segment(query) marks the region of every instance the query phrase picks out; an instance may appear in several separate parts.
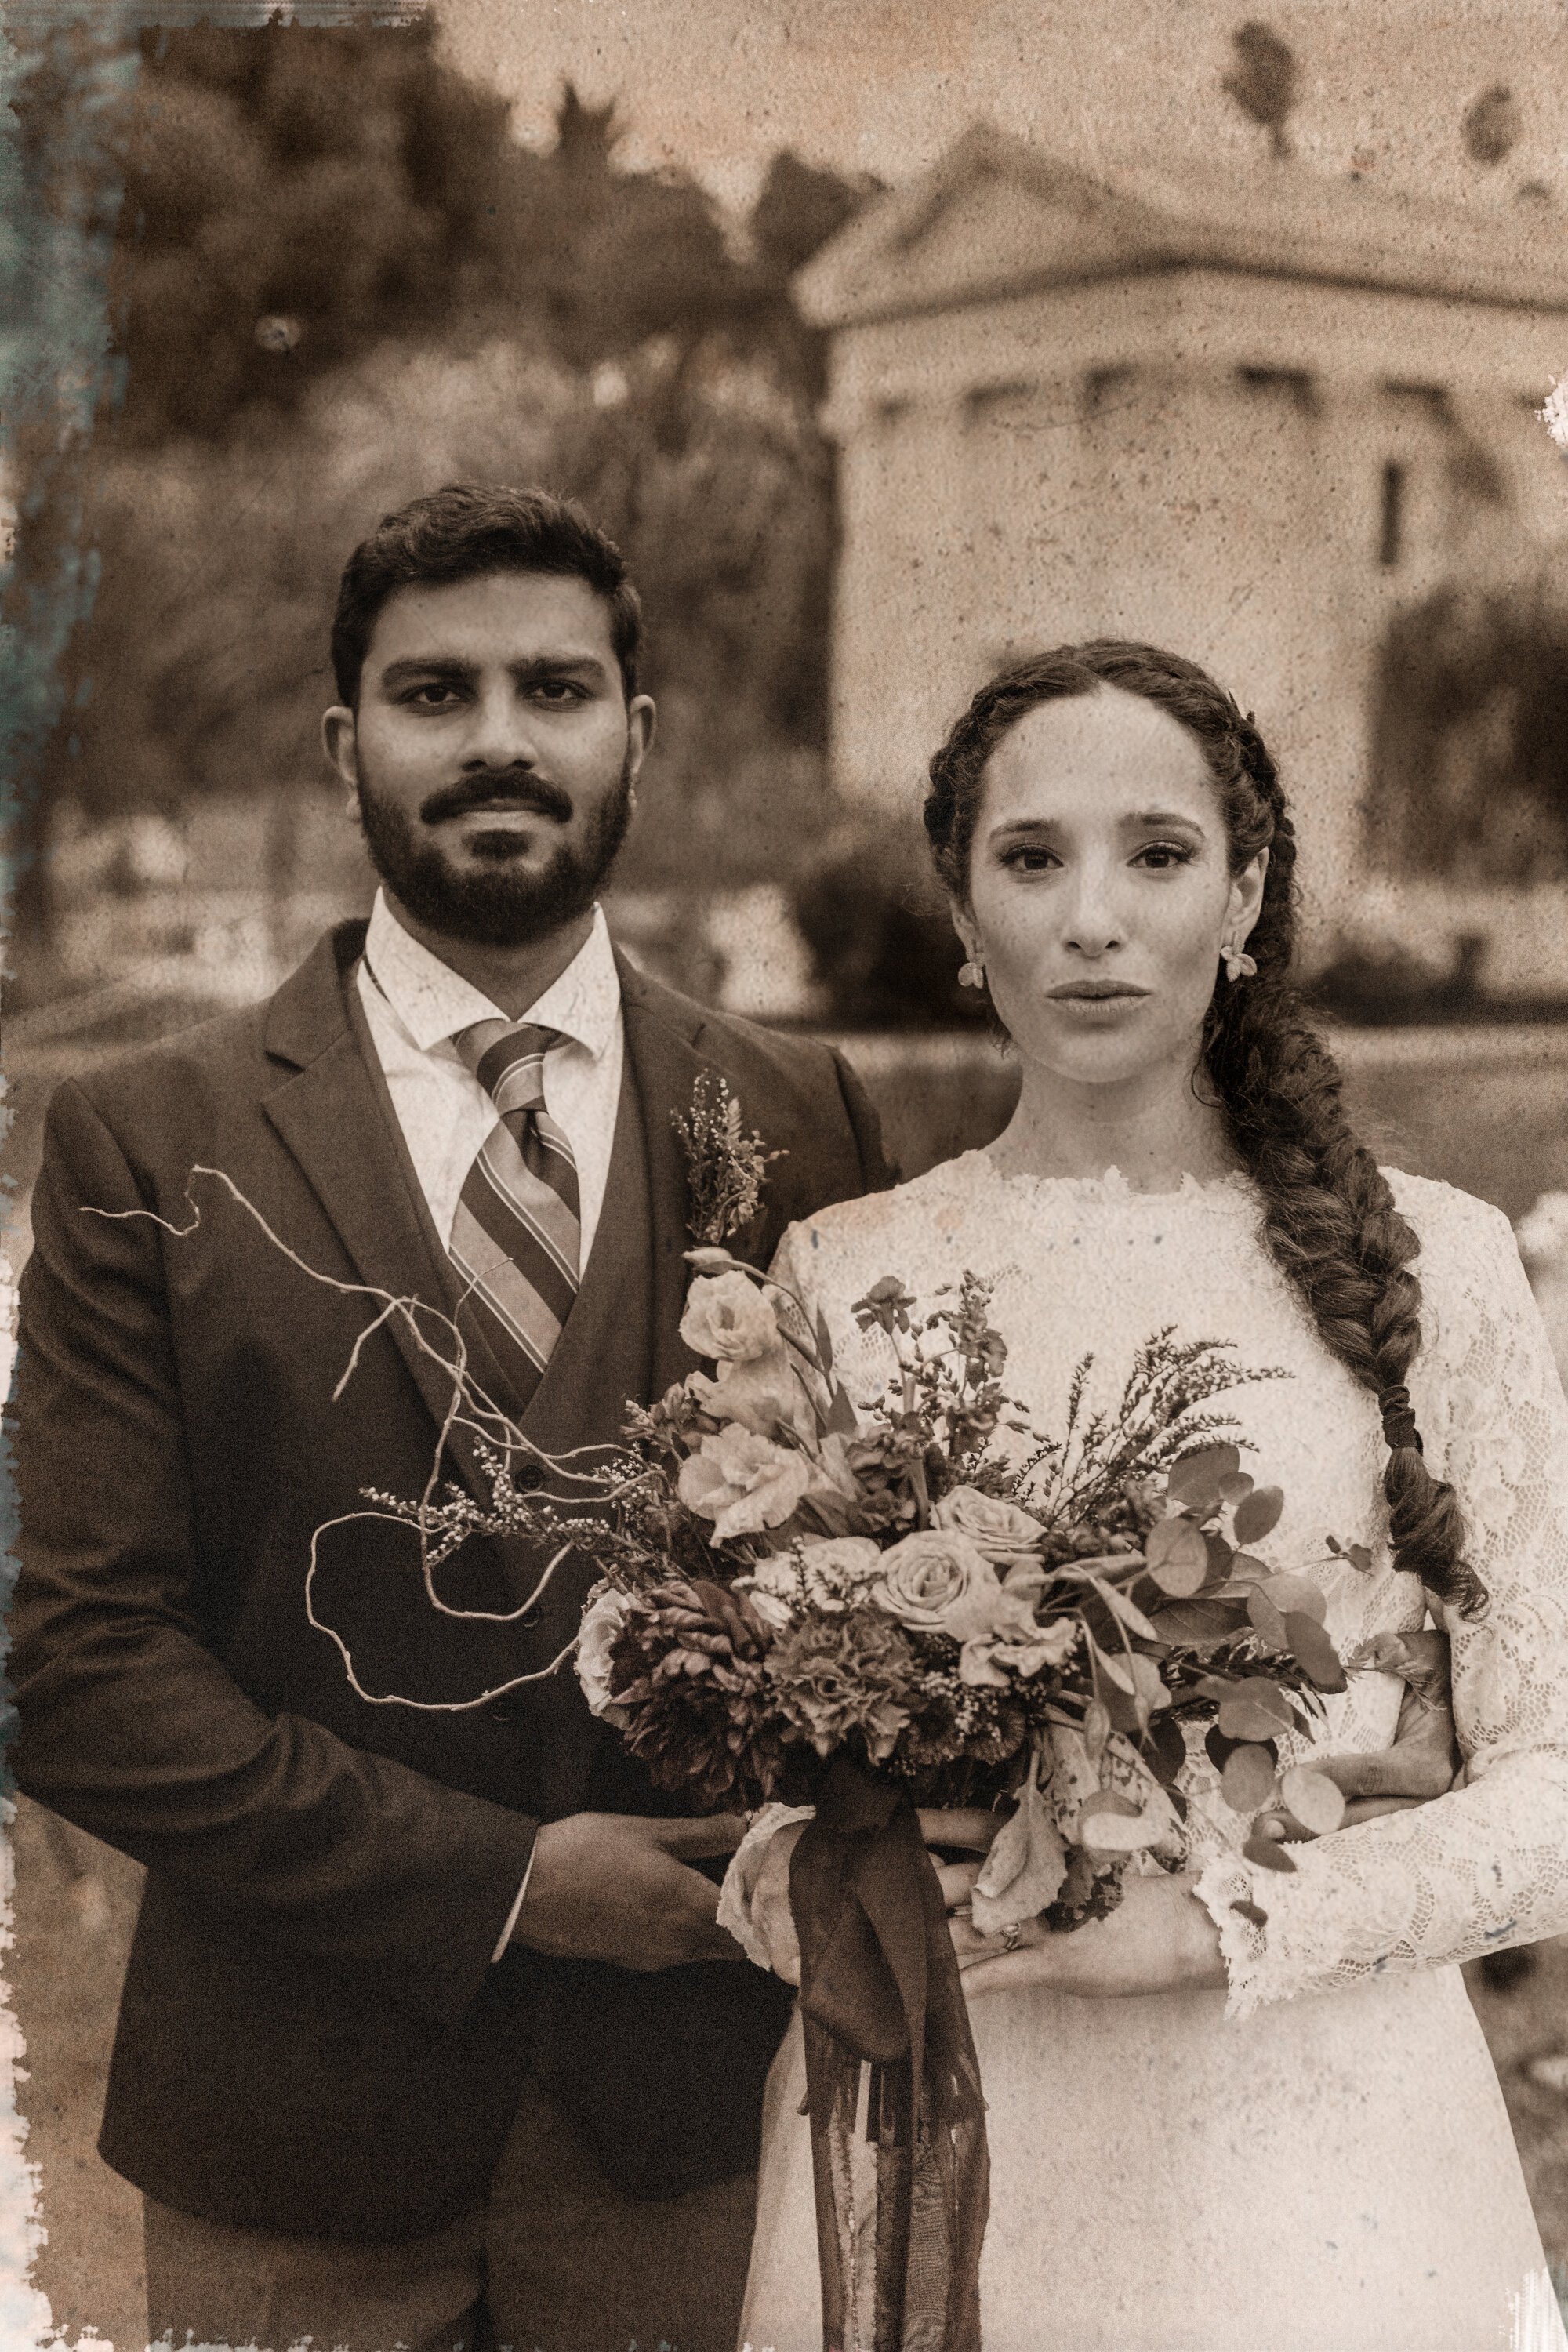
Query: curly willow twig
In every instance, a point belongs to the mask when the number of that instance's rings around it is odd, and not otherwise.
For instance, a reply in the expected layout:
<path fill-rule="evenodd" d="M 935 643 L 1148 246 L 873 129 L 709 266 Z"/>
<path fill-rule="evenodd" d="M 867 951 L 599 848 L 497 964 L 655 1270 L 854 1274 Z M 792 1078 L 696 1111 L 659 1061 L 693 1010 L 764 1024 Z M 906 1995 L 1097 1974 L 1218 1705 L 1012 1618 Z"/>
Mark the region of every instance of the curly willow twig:
<path fill-rule="evenodd" d="M 557 1570 L 575 1547 L 570 1540 L 556 1549 L 528 1598 L 506 1612 L 459 1608 L 445 1601 L 436 1589 L 431 1547 L 431 1523 L 445 1454 L 455 1432 L 462 1430 L 508 1463 L 519 1453 L 528 1455 L 556 1479 L 595 1491 L 602 1500 L 614 1501 L 626 1483 L 605 1485 L 613 1475 L 608 1465 L 596 1469 L 571 1467 L 586 1455 L 616 1455 L 616 1448 L 603 1444 L 579 1446 L 558 1457 L 547 1454 L 529 1439 L 470 1375 L 464 1335 L 453 1318 L 414 1295 L 399 1297 L 377 1286 L 336 1278 L 310 1265 L 289 1246 L 225 1171 L 197 1163 L 190 1175 L 217 1181 L 284 1258 L 309 1279 L 342 1296 L 376 1301 L 376 1311 L 357 1335 L 346 1366 L 331 1393 L 339 1402 L 360 1362 L 365 1342 L 383 1326 L 400 1318 L 421 1353 L 447 1376 L 451 1387 L 430 1471 L 418 1502 L 405 1517 L 391 1511 L 355 1511 L 328 1520 L 312 1532 L 304 1593 L 307 1621 L 337 1646 L 353 1692 L 370 1706 L 397 1705 L 423 1712 L 469 1712 L 525 1685 L 547 1679 L 558 1671 L 578 1646 L 575 1635 L 546 1667 L 514 1676 L 471 1699 L 437 1702 L 367 1691 L 357 1676 L 350 1649 L 337 1630 L 316 1614 L 314 1591 L 321 1539 L 334 1528 L 364 1519 L 417 1528 L 422 1585 L 432 1610 L 447 1618 L 502 1625 L 522 1620 L 539 1604 Z M 148 1208 L 111 1212 L 85 1203 L 81 1213 L 118 1223 L 146 1219 L 177 1240 L 186 1239 L 202 1225 L 202 1211 L 188 1184 L 185 1196 L 192 1218 L 183 1228 Z M 445 1354 L 422 1328 L 422 1317 L 448 1333 L 450 1352 Z M 552 1498 L 566 1503 L 579 1498 L 563 1491 Z M 449 1557 L 450 1539 L 438 1557 Z"/>

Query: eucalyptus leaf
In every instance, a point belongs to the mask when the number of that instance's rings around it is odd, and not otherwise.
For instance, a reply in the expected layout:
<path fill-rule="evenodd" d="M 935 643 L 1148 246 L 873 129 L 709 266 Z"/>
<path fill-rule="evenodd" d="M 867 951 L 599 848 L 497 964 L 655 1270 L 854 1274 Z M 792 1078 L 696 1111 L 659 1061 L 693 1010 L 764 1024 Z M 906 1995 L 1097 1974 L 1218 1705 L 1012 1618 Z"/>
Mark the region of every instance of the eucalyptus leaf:
<path fill-rule="evenodd" d="M 1335 1782 L 1324 1774 L 1300 1764 L 1284 1773 L 1280 1786 L 1281 1801 L 1293 1818 L 1315 1836 L 1329 1835 L 1342 1825 L 1345 1811 L 1345 1797 Z"/>
<path fill-rule="evenodd" d="M 1298 1574 L 1281 1574 L 1270 1578 L 1261 1589 L 1282 1614 L 1287 1612 L 1306 1614 L 1322 1625 L 1326 1617 L 1326 1601 L 1321 1591 L 1310 1577 Z"/>
<path fill-rule="evenodd" d="M 1266 1805 L 1273 1795 L 1276 1779 L 1275 1758 L 1269 1748 L 1249 1743 L 1237 1746 L 1229 1752 L 1221 1775 L 1221 1790 L 1227 1806 L 1239 1814 L 1251 1816 Z"/>
<path fill-rule="evenodd" d="M 1141 1654 L 1133 1654 L 1129 1663 L 1133 1681 L 1133 1694 L 1152 1713 L 1168 1707 L 1171 1702 L 1171 1694 L 1153 1661 Z"/>
<path fill-rule="evenodd" d="M 1168 1643 L 1196 1645 L 1216 1642 L 1237 1630 L 1247 1622 L 1245 1607 L 1240 1601 L 1205 1591 L 1191 1599 L 1171 1601 L 1157 1610 L 1152 1621 L 1157 1638 Z"/>
<path fill-rule="evenodd" d="M 1332 1693 L 1343 1691 L 1347 1686 L 1346 1673 L 1330 1637 L 1317 1618 L 1300 1612 L 1287 1612 L 1282 1620 L 1288 1648 L 1319 1690 Z"/>
<path fill-rule="evenodd" d="M 1256 1489 L 1237 1506 L 1234 1523 L 1237 1542 L 1247 1545 L 1266 1538 L 1278 1524 L 1284 1507 L 1284 1495 L 1279 1487 L 1271 1486 Z"/>
<path fill-rule="evenodd" d="M 1163 1591 L 1175 1598 L 1188 1597 L 1199 1591 L 1208 1577 L 1208 1554 L 1202 1533 L 1190 1520 L 1179 1517 L 1159 1521 L 1150 1532 L 1145 1548 L 1148 1569 Z"/>
<path fill-rule="evenodd" d="M 1242 1850 L 1245 1858 L 1253 1864 L 1281 1873 L 1295 1873 L 1296 1865 L 1286 1846 L 1265 1838 L 1254 1836 L 1246 1842 Z"/>
<path fill-rule="evenodd" d="M 1099 1578 L 1091 1579 L 1095 1588 L 1108 1606 L 1131 1632 L 1143 1638 L 1159 1640 L 1154 1625 L 1140 1608 L 1125 1594 Z"/>
<path fill-rule="evenodd" d="M 1170 1825 L 1162 1810 L 1140 1812 L 1136 1807 L 1129 1806 L 1126 1813 L 1102 1806 L 1091 1811 L 1086 1807 L 1079 1816 L 1079 1840 L 1085 1845 L 1099 1851 L 1131 1853 L 1152 1846 L 1166 1834 Z"/>
<path fill-rule="evenodd" d="M 1234 1444 L 1207 1445 L 1180 1458 L 1173 1467 L 1168 1482 L 1168 1491 L 1173 1499 L 1206 1514 L 1220 1502 L 1222 1482 L 1237 1475 L 1239 1470 L 1240 1454 Z"/>
<path fill-rule="evenodd" d="M 1237 1898 L 1230 1903 L 1229 1908 L 1260 1928 L 1267 1926 L 1268 1914 L 1255 1903 L 1244 1898 Z"/>
<path fill-rule="evenodd" d="M 1219 1727 L 1226 1736 L 1245 1741 L 1260 1743 L 1295 1727 L 1294 1712 L 1279 1687 L 1261 1677 L 1249 1677 L 1237 1686 L 1220 1705 Z"/>
<path fill-rule="evenodd" d="M 991 1935 L 1037 1915 L 1056 1900 L 1067 1871 L 1067 1852 L 1037 1780 L 1037 1766 L 1033 1765 L 1020 1789 L 1016 1811 L 995 1835 L 972 1894 L 972 1916 L 975 1928 Z"/>
<path fill-rule="evenodd" d="M 1142 1752 L 1153 1775 L 1169 1792 L 1174 1795 L 1174 1781 L 1187 1761 L 1186 1742 L 1180 1724 L 1171 1713 L 1165 1712 L 1155 1716 L 1142 1744 Z"/>
<path fill-rule="evenodd" d="M 1219 1490 L 1221 1501 L 1230 1506 L 1241 1503 L 1253 1490 L 1255 1482 L 1249 1475 L 1243 1471 L 1221 1479 Z"/>
<path fill-rule="evenodd" d="M 1269 1596 L 1264 1585 L 1253 1584 L 1247 1601 L 1247 1618 L 1267 1647 L 1276 1653 L 1284 1652 L 1289 1646 L 1284 1616 Z"/>
<path fill-rule="evenodd" d="M 1083 1726 L 1083 1737 L 1086 1752 L 1091 1762 L 1097 1766 L 1110 1736 L 1112 1725 L 1110 1710 L 1099 1699 L 1091 1699 L 1086 1706 Z"/>

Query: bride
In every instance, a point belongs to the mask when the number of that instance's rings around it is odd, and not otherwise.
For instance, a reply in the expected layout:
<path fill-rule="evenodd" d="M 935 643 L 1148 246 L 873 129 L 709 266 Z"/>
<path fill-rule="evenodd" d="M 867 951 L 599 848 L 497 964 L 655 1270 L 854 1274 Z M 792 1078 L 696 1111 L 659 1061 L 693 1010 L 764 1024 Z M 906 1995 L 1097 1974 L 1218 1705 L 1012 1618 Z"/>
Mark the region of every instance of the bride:
<path fill-rule="evenodd" d="M 1283 1370 L 1227 1398 L 1258 1462 L 1289 1498 L 1270 1554 L 1317 1580 L 1342 1657 L 1373 1636 L 1447 1628 L 1464 1771 L 1453 1791 L 1292 1847 L 1294 1875 L 1250 1863 L 1201 1744 L 1183 1776 L 1191 1802 L 1185 1862 L 1130 1877 L 1121 1907 L 1075 1932 L 981 1937 L 963 1911 L 977 1864 L 942 1870 L 987 2098 L 993 2191 L 980 2287 L 988 2352 L 1563 2352 L 1564 2338 L 1499 2086 L 1456 1964 L 1568 1926 L 1568 1410 L 1505 1219 L 1444 1184 L 1381 1170 L 1344 1118 L 1335 1067 L 1290 989 L 1297 846 L 1272 761 L 1250 719 L 1192 663 L 1140 645 L 1103 642 L 1061 649 L 1006 671 L 981 690 L 933 761 L 924 822 L 969 959 L 1020 1059 L 1022 1097 L 1005 1135 L 890 1192 L 835 1208 L 785 1235 L 775 1271 L 828 1320 L 843 1376 L 869 1402 L 889 1371 L 850 1306 L 890 1269 L 923 1296 L 967 1268 L 996 1279 L 994 1317 L 1010 1339 L 1009 1387 L 1038 1428 L 1061 1427 L 1075 1365 L 1092 1349 L 1091 1395 L 1113 1405 L 1139 1344 L 1160 1328 L 1234 1343 L 1245 1366 Z M 743 2335 L 754 2352 L 813 2352 L 822 2340 L 799 2024 L 774 2065 Z M 761 1821 L 734 1861 L 723 1914 L 792 1980 L 798 1970 L 785 1892 L 792 1832 Z M 1403 1685 L 1372 1670 L 1331 1701 L 1324 1743 L 1352 1757 L 1391 1747 Z M 1331 1558 L 1328 1536 L 1372 1550 L 1371 1572 Z"/>

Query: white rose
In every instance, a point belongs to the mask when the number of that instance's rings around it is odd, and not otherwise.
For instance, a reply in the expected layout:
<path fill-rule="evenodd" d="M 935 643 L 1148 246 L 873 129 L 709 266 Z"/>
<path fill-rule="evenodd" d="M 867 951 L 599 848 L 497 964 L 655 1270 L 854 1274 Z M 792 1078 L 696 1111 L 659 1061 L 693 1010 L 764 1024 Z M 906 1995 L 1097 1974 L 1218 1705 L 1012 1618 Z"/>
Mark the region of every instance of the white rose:
<path fill-rule="evenodd" d="M 912 1630 L 941 1633 L 963 1643 L 981 1640 L 994 1631 L 1004 1610 L 1005 1593 L 992 1564 L 966 1535 L 935 1528 L 908 1536 L 881 1555 L 881 1573 L 868 1596 L 885 1612 Z"/>
<path fill-rule="evenodd" d="M 626 1710 L 613 1700 L 610 1692 L 610 1652 L 626 1622 L 628 1612 L 627 1596 L 612 1587 L 603 1586 L 591 1600 L 580 1627 L 575 1657 L 576 1673 L 591 1712 L 620 1728 L 631 1719 Z"/>
<path fill-rule="evenodd" d="M 800 1604 L 835 1615 L 852 1603 L 879 1575 L 884 1555 L 868 1538 L 842 1538 L 803 1543 L 758 1563 L 746 1582 L 759 1609 L 766 1601 L 768 1622 L 776 1624 L 772 1609 L 784 1603 L 785 1622 Z"/>
<path fill-rule="evenodd" d="M 784 1349 L 773 1305 L 756 1283 L 742 1273 L 731 1271 L 714 1277 L 698 1278 L 690 1286 L 679 1329 L 680 1337 L 693 1353 L 717 1363 L 749 1363 Z"/>
<path fill-rule="evenodd" d="M 965 1535 L 986 1557 L 999 1562 L 1009 1560 L 1037 1547 L 1044 1531 L 1037 1520 L 1008 1503 L 966 1485 L 954 1487 L 935 1505 L 932 1517 L 937 1527 Z"/>
<path fill-rule="evenodd" d="M 784 1449 L 736 1423 L 703 1438 L 699 1450 L 682 1464 L 678 1482 L 679 1499 L 698 1516 L 714 1520 L 715 1539 L 721 1541 L 783 1524 L 795 1514 L 811 1481 L 811 1466 L 804 1454 Z"/>

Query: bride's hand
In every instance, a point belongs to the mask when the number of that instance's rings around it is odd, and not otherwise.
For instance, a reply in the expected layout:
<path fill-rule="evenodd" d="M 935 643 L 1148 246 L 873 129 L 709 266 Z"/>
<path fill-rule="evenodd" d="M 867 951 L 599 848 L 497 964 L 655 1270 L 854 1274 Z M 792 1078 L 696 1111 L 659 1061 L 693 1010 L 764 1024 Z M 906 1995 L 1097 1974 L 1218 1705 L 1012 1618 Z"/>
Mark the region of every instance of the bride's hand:
<path fill-rule="evenodd" d="M 1118 1998 L 1187 1990 L 1222 1990 L 1227 1982 L 1217 1927 L 1195 1895 L 1192 1876 L 1161 1874 L 1126 1878 L 1121 1902 L 1109 1916 L 1070 1931 L 1052 1931 L 1038 1917 L 1023 1923 L 1015 1948 L 1007 1950 L 1002 1936 L 979 1934 L 967 1918 L 957 1916 L 951 1923 L 967 1997 L 1034 1984 L 1082 1998 Z"/>
<path fill-rule="evenodd" d="M 1347 1800 L 1342 1827 L 1425 1802 L 1449 1790 L 1464 1760 L 1456 1738 L 1451 1702 L 1449 1643 L 1442 1632 L 1424 1631 L 1401 1636 L 1401 1643 L 1415 1677 L 1405 1690 L 1393 1743 L 1385 1749 L 1309 1758 L 1312 1769 L 1335 1781 Z M 1309 1839 L 1312 1834 L 1283 1811 L 1259 1816 L 1258 1827 L 1265 1834 L 1293 1841 Z"/>

